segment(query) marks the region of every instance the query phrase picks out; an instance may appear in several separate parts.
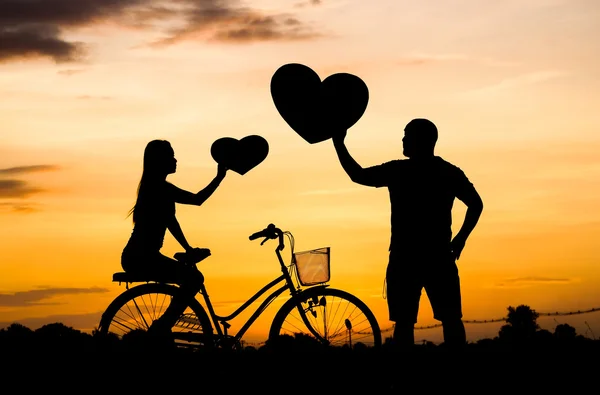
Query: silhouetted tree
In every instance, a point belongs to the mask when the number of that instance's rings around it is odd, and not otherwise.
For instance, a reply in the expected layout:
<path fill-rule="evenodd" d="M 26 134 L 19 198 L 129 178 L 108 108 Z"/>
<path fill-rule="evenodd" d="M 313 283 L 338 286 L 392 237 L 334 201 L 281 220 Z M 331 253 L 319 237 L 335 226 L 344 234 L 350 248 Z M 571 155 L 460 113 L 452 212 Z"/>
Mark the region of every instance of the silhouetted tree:
<path fill-rule="evenodd" d="M 541 348 L 550 347 L 552 346 L 554 342 L 554 338 L 553 334 L 549 331 L 545 329 L 540 329 L 535 332 L 533 336 L 535 343 L 536 347 Z"/>
<path fill-rule="evenodd" d="M 3 332 L 10 336 L 14 338 L 19 337 L 25 337 L 33 335 L 33 330 L 21 324 L 17 323 L 13 323 L 7 327 L 2 329 L 2 333 Z"/>
<path fill-rule="evenodd" d="M 89 334 L 57 322 L 44 325 L 34 331 L 37 345 L 41 348 L 54 351 L 87 351 L 91 349 L 92 341 L 92 336 Z"/>
<path fill-rule="evenodd" d="M 561 324 L 557 325 L 554 331 L 554 336 L 557 341 L 564 342 L 570 342 L 575 340 L 577 336 L 576 329 L 568 324 L 564 323 L 566 324 Z"/>
<path fill-rule="evenodd" d="M 119 349 L 122 345 L 121 339 L 114 333 L 110 333 L 104 334 L 99 331 L 96 327 L 92 332 L 93 343 L 96 350 L 105 353 L 114 351 Z"/>
<path fill-rule="evenodd" d="M 539 327 L 537 320 L 539 316 L 537 312 L 526 305 L 520 305 L 515 308 L 511 306 L 508 307 L 508 314 L 506 320 L 507 324 L 502 326 L 499 332 L 499 339 L 504 342 L 521 345 L 530 343 Z"/>
<path fill-rule="evenodd" d="M 122 336 L 121 343 L 123 350 L 129 352 L 139 352 L 148 350 L 153 345 L 150 338 L 146 330 L 140 329 L 136 329 L 126 333 Z"/>
<path fill-rule="evenodd" d="M 0 344 L 4 352 L 26 352 L 35 348 L 34 341 L 34 332 L 30 328 L 18 323 L 14 323 L 0 330 Z"/>

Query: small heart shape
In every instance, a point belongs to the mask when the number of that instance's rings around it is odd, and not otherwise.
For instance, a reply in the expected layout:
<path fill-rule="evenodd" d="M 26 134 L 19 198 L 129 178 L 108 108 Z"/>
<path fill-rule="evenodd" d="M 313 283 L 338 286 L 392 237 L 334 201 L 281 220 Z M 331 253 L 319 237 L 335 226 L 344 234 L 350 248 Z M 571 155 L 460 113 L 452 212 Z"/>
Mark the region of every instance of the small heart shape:
<path fill-rule="evenodd" d="M 241 175 L 245 174 L 263 161 L 267 157 L 269 150 L 269 146 L 267 140 L 260 136 L 256 135 L 250 135 L 238 140 L 232 137 L 224 137 L 216 140 L 211 147 L 211 155 L 216 162 L 225 166 L 229 169 L 234 171 Z"/>
<path fill-rule="evenodd" d="M 344 73 L 333 74 L 321 81 L 320 77 L 309 67 L 295 62 L 281 66 L 274 74 L 271 80 L 271 93 L 275 106 L 282 117 L 292 129 L 310 144 L 321 142 L 331 138 L 336 132 L 349 129 L 361 118 L 365 111 L 369 100 L 368 88 L 362 79 L 352 74 Z"/>

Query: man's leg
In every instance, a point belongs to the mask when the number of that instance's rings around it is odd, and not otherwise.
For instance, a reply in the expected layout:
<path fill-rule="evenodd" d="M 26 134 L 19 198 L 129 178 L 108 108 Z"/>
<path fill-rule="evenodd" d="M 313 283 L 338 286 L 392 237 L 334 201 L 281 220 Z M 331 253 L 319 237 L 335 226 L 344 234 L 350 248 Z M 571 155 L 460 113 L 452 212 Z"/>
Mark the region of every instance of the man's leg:
<path fill-rule="evenodd" d="M 456 319 L 450 319 L 442 321 L 444 341 L 445 345 L 449 348 L 457 349 L 466 346 L 466 333 L 464 325 L 461 318 Z"/>
<path fill-rule="evenodd" d="M 394 326 L 393 338 L 393 342 L 394 348 L 400 351 L 409 351 L 413 349 L 415 344 L 414 333 L 414 323 L 410 322 L 396 322 Z"/>
<path fill-rule="evenodd" d="M 429 277 L 425 286 L 426 291 L 431 303 L 434 314 L 434 318 L 442 322 L 444 342 L 445 347 L 454 349 L 466 346 L 466 333 L 464 325 L 462 321 L 462 305 L 458 269 L 454 261 L 436 268 L 434 273 Z"/>
<path fill-rule="evenodd" d="M 400 351 L 405 351 L 413 349 L 415 344 L 414 335 L 414 326 L 417 321 L 418 310 L 422 286 L 416 273 L 412 270 L 408 262 L 395 262 L 390 253 L 390 261 L 386 273 L 386 294 L 388 303 L 389 317 L 391 321 L 395 322 L 392 340 L 393 347 Z"/>

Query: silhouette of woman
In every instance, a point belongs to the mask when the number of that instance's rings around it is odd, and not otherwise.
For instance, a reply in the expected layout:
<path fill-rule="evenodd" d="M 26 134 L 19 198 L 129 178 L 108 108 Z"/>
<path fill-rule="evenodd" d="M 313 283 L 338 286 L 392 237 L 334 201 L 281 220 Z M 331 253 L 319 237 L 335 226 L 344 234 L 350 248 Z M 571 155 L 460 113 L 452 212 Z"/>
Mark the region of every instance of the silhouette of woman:
<path fill-rule="evenodd" d="M 213 193 L 227 174 L 227 168 L 218 164 L 216 177 L 204 188 L 195 194 L 179 188 L 166 180 L 166 176 L 176 172 L 177 161 L 170 143 L 165 140 L 152 140 L 146 146 L 143 159 L 143 172 L 138 186 L 136 203 L 129 213 L 133 219 L 134 227 L 130 237 L 122 252 L 121 265 L 126 272 L 143 276 L 149 279 L 176 283 L 180 285 L 184 299 L 195 296 L 204 280 L 202 273 L 195 266 L 167 257 L 160 252 L 167 229 L 185 250 L 187 255 L 194 255 L 204 258 L 210 255 L 210 249 L 192 248 L 186 239 L 175 214 L 175 203 L 201 206 Z M 187 305 L 185 300 L 174 300 L 161 318 L 152 328 L 170 329 Z"/>

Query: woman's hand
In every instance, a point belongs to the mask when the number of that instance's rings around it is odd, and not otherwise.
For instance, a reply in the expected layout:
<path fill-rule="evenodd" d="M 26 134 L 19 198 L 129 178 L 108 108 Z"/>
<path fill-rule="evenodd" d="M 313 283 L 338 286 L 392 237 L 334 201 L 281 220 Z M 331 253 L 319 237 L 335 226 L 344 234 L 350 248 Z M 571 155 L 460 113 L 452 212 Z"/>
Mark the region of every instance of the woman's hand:
<path fill-rule="evenodd" d="M 217 176 L 223 178 L 224 178 L 227 172 L 228 168 L 224 165 L 219 163 L 217 169 Z"/>

